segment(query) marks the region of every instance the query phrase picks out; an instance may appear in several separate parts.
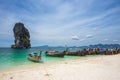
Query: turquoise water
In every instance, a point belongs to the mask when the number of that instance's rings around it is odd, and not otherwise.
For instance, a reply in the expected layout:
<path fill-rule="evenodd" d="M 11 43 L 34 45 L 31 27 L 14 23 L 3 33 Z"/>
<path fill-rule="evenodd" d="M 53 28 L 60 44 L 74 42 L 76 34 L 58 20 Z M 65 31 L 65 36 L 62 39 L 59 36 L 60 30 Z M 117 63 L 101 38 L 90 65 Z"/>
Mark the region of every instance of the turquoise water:
<path fill-rule="evenodd" d="M 5 69 L 7 69 L 17 67 L 21 67 L 27 65 L 41 64 L 45 63 L 45 64 L 54 62 L 63 61 L 74 59 L 77 59 L 81 57 L 77 56 L 79 57 L 75 56 L 65 56 L 64 58 L 54 57 L 45 56 L 45 54 L 44 54 L 47 49 L 34 48 L 28 49 L 18 49 L 4 48 L 0 48 L 0 70 Z M 39 52 L 41 49 L 43 51 L 42 55 L 42 59 L 43 63 L 35 63 L 28 60 L 27 57 L 28 53 L 36 52 L 40 53 Z M 60 48 L 62 49 L 58 48 L 54 48 L 54 50 L 62 51 L 65 49 Z"/>

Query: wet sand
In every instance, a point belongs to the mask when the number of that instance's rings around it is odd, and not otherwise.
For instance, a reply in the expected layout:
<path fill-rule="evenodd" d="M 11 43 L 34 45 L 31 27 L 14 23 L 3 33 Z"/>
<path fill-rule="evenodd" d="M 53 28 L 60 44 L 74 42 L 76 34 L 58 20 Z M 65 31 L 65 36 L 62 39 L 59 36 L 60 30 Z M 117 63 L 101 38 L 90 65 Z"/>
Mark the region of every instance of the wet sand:
<path fill-rule="evenodd" d="M 45 64 L 41 63 L 40 65 L 35 65 L 31 67 L 27 67 L 16 69 L 7 70 L 3 71 L 0 71 L 0 80 L 120 80 L 120 54 L 116 54 L 118 55 L 106 55 L 93 57 L 89 57 L 80 59 L 66 61 L 58 62 L 59 63 Z"/>

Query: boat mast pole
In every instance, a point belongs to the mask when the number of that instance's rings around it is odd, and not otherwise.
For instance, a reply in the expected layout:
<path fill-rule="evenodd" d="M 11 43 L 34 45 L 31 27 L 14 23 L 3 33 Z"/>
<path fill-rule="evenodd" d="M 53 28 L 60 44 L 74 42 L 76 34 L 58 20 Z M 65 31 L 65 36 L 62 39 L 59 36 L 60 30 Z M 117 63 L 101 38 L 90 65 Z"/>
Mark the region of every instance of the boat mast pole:
<path fill-rule="evenodd" d="M 67 51 L 67 44 L 65 44 L 65 51 Z"/>
<path fill-rule="evenodd" d="M 40 50 L 40 57 L 42 53 L 42 50 Z"/>

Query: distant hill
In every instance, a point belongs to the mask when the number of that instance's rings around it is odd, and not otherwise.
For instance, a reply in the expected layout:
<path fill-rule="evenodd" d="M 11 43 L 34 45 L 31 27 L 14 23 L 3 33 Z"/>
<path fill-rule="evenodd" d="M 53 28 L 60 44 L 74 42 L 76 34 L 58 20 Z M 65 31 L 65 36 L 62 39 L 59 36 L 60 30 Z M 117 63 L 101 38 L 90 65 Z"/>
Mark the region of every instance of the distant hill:
<path fill-rule="evenodd" d="M 96 45 L 83 46 L 75 47 L 77 46 L 68 46 L 67 48 L 81 48 L 81 49 L 86 48 L 120 48 L 120 44 L 94 44 Z M 45 45 L 41 46 L 36 46 L 39 48 L 66 48 L 65 46 L 52 46 Z"/>
<path fill-rule="evenodd" d="M 97 48 L 95 47 L 102 48 L 120 48 L 120 44 L 98 44 L 94 45 L 89 45 L 90 48 Z"/>

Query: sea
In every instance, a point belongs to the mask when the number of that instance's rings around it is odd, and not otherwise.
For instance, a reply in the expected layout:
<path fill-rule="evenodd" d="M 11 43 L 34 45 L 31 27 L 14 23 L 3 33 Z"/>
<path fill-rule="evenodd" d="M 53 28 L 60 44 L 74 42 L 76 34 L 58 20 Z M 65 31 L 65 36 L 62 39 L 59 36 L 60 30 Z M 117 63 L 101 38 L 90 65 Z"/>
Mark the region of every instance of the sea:
<path fill-rule="evenodd" d="M 22 67 L 29 66 L 39 64 L 37 65 L 42 64 L 49 64 L 62 61 L 67 61 L 73 59 L 77 59 L 82 58 L 84 57 L 76 56 L 65 56 L 64 58 L 58 57 L 54 57 L 46 56 L 45 53 L 48 49 L 49 48 L 41 48 L 43 49 L 39 48 L 35 47 L 37 48 L 23 49 L 19 49 L 5 48 L 0 48 L 0 70 L 3 70 L 16 68 L 19 67 L 17 68 Z M 28 57 L 27 59 L 29 53 L 34 53 L 32 52 L 40 53 L 41 49 L 42 51 L 42 59 L 40 63 L 36 63 L 29 60 L 28 61 Z M 61 51 L 61 52 L 64 51 L 64 48 L 51 48 L 54 50 Z"/>

